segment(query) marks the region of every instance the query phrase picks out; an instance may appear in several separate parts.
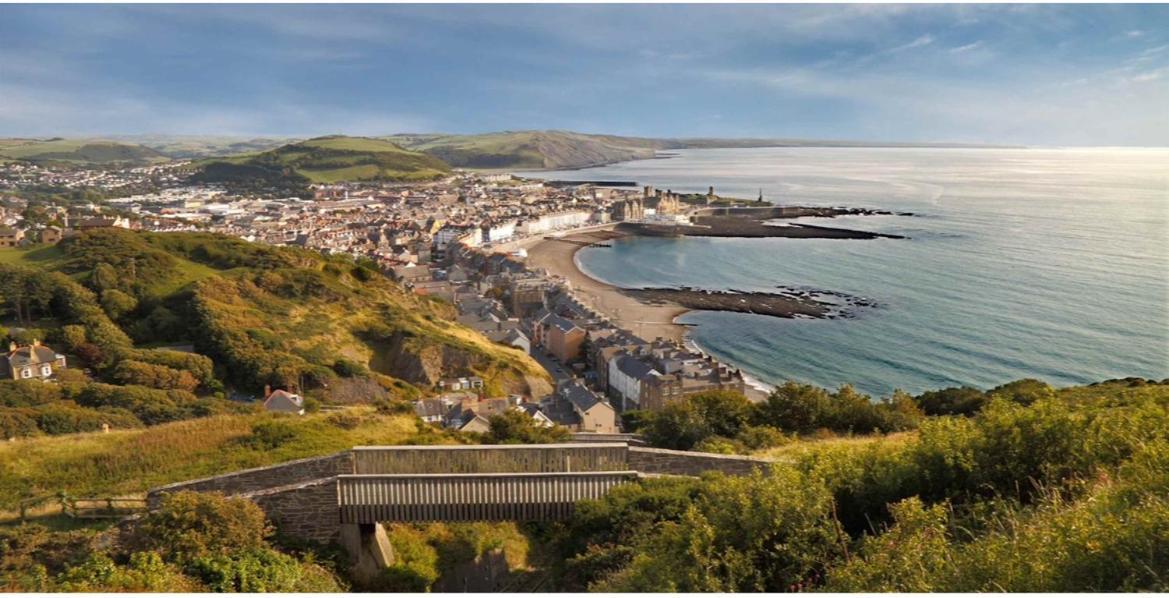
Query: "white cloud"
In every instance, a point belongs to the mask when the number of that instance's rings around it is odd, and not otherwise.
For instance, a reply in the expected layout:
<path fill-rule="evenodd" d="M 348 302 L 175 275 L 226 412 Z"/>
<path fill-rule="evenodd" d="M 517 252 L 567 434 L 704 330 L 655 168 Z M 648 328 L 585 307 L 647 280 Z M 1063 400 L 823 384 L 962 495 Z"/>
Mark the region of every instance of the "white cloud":
<path fill-rule="evenodd" d="M 930 45 L 936 40 L 931 34 L 925 34 L 908 43 L 887 50 L 886 53 L 897 53 L 912 49 Z"/>
<path fill-rule="evenodd" d="M 983 41 L 981 40 L 974 41 L 976 42 L 952 48 L 948 51 L 955 54 L 968 52 L 977 49 L 981 48 L 983 45 Z"/>

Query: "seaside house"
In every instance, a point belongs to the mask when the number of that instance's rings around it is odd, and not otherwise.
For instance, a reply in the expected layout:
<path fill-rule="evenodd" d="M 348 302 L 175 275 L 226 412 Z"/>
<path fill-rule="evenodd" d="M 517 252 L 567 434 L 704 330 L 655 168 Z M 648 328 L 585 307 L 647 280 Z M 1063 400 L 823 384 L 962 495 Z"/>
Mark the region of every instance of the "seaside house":
<path fill-rule="evenodd" d="M 553 313 L 548 313 L 535 322 L 533 328 L 534 339 L 537 345 L 543 347 L 552 355 L 562 363 L 568 363 L 578 358 L 581 354 L 581 348 L 587 335 L 585 329 L 568 319 Z"/>
<path fill-rule="evenodd" d="M 300 395 L 281 389 L 273 390 L 266 386 L 263 406 L 266 411 L 281 413 L 290 413 L 301 415 L 305 414 L 304 401 Z"/>
<path fill-rule="evenodd" d="M 8 353 L 0 357 L 0 368 L 6 376 L 12 379 L 24 380 L 33 379 L 47 380 L 53 378 L 56 372 L 66 367 L 66 357 L 44 345 L 35 339 L 29 346 L 19 346 L 15 343 L 10 343 Z"/>

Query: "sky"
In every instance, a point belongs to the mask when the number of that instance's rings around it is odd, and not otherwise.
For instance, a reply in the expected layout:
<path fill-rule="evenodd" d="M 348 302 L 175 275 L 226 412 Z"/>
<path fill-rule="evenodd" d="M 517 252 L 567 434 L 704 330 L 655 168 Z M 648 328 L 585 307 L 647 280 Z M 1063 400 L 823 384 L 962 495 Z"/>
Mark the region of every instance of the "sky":
<path fill-rule="evenodd" d="M 0 136 L 209 135 L 253 136 L 378 135 L 405 132 L 471 133 L 504 130 L 556 129 L 655 137 L 744 137 L 1115 146 L 1169 146 L 1169 5 L 474 5 L 0 5 Z"/>

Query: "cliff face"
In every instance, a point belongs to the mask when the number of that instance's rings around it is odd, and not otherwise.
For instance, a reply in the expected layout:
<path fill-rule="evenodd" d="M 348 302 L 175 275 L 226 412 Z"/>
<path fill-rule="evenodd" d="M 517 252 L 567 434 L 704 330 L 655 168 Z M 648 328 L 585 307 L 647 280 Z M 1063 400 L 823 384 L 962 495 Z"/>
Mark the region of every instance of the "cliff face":
<path fill-rule="evenodd" d="M 376 347 L 370 362 L 370 368 L 375 371 L 410 383 L 423 388 L 432 386 L 444 378 L 468 376 L 479 376 L 488 381 L 489 393 L 523 394 L 531 396 L 540 396 L 553 390 L 548 380 L 532 373 L 523 371 L 495 357 L 467 348 L 446 344 L 436 344 L 398 331 L 387 341 Z"/>

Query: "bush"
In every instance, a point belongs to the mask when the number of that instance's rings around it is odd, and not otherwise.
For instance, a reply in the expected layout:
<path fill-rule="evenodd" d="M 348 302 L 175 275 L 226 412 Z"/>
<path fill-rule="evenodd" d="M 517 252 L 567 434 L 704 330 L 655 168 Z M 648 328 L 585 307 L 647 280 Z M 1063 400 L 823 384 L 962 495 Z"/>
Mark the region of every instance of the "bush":
<path fill-rule="evenodd" d="M 189 372 L 160 365 L 155 365 L 133 360 L 122 360 L 114 369 L 112 375 L 115 380 L 125 385 L 137 385 L 164 390 L 183 390 L 192 393 L 199 385 L 199 381 Z"/>
<path fill-rule="evenodd" d="M 227 554 L 209 554 L 195 559 L 191 562 L 190 571 L 214 592 L 295 592 L 302 576 L 301 564 L 295 559 L 268 548 L 250 548 Z"/>
<path fill-rule="evenodd" d="M 571 436 L 568 430 L 561 426 L 544 427 L 537 423 L 533 418 L 522 412 L 514 410 L 509 410 L 504 413 L 493 415 L 489 418 L 490 428 L 485 441 L 489 444 L 542 444 L 560 442 L 566 440 Z"/>
<path fill-rule="evenodd" d="M 130 543 L 136 550 L 155 551 L 169 561 L 185 564 L 207 557 L 227 556 L 238 550 L 259 550 L 266 546 L 265 539 L 271 532 L 262 510 L 252 502 L 242 498 L 226 498 L 220 494 L 184 491 L 164 496 L 159 508 L 146 514 L 135 527 Z"/>
<path fill-rule="evenodd" d="M 350 378 L 364 375 L 368 370 L 362 365 L 353 361 L 345 359 L 339 359 L 333 363 L 333 370 L 340 376 Z"/>
<path fill-rule="evenodd" d="M 1030 405 L 1038 400 L 1055 398 L 1054 388 L 1043 382 L 1035 379 L 1023 379 L 999 386 L 987 392 L 987 397 L 991 399 L 998 398 L 1024 405 Z"/>
<path fill-rule="evenodd" d="M 946 415 L 972 415 L 978 412 L 986 402 L 986 398 L 983 392 L 971 387 L 952 387 L 935 391 L 929 391 L 916 396 L 914 400 L 924 413 L 931 416 Z"/>
<path fill-rule="evenodd" d="M 296 438 L 297 434 L 295 428 L 286 421 L 276 420 L 269 420 L 253 424 L 250 436 L 244 439 L 246 443 L 259 450 L 270 450 L 280 447 Z"/>

